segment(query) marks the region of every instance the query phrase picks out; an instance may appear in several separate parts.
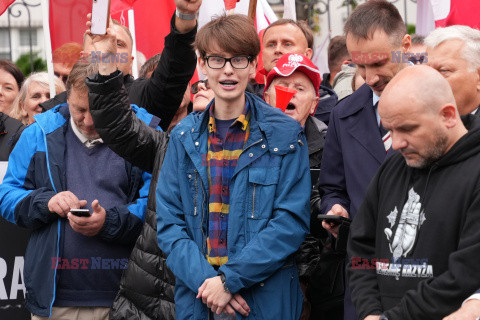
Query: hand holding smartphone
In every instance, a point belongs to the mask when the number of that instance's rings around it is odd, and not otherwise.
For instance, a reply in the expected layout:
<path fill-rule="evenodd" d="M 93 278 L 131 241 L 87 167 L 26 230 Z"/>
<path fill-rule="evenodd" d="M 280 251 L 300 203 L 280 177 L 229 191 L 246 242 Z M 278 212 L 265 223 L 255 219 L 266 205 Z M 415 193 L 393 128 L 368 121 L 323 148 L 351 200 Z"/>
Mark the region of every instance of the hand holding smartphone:
<path fill-rule="evenodd" d="M 334 225 L 338 225 L 342 223 L 342 222 L 345 223 L 350 224 L 352 220 L 339 215 L 333 215 L 319 214 L 316 219 L 323 220 L 329 224 L 333 223 Z"/>
<path fill-rule="evenodd" d="M 102 35 L 106 34 L 106 30 L 109 26 L 110 8 L 110 4 L 111 0 L 93 0 L 92 7 L 91 33 L 97 35 Z"/>
<path fill-rule="evenodd" d="M 70 213 L 71 213 L 76 216 L 81 217 L 90 217 L 91 215 L 91 211 L 90 213 L 89 209 L 70 209 Z"/>

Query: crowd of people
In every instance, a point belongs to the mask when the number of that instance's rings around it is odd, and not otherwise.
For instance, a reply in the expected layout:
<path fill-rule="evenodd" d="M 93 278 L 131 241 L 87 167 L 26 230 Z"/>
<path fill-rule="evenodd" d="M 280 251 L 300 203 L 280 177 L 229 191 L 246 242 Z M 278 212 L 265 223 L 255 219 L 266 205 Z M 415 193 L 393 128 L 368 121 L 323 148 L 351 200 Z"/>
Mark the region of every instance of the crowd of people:
<path fill-rule="evenodd" d="M 59 50 L 81 59 L 76 62 L 56 60 L 55 97 L 50 97 L 48 73 L 33 73 L 27 79 L 13 63 L 0 59 L 0 161 L 8 161 L 8 169 L 0 188 L 0 213 L 4 219 L 31 231 L 23 268 L 26 290 L 25 305 L 34 320 L 57 319 L 414 319 L 474 320 L 480 317 L 480 231 L 480 171 L 476 171 L 480 160 L 480 120 L 476 118 L 480 104 L 480 31 L 466 26 L 439 27 L 426 37 L 410 36 L 396 7 L 386 0 L 372 0 L 358 6 L 345 21 L 344 35 L 332 38 L 328 50 L 329 73 L 322 75 L 311 59 L 313 55 L 313 32 L 305 22 L 280 19 L 265 29 L 261 41 L 252 21 L 247 16 L 232 14 L 215 18 L 197 31 L 197 16 L 202 0 L 177 0 L 163 51 L 142 64 L 138 80 L 131 77 L 133 40 L 128 29 L 113 19 L 105 35 L 92 35 L 89 14 L 82 45 L 67 44 Z M 120 53 L 128 59 L 96 59 L 88 51 L 113 56 Z M 201 74 L 200 81 L 191 82 L 197 64 Z M 256 70 L 260 53 L 264 69 Z M 265 81 L 256 82 L 259 71 Z"/>

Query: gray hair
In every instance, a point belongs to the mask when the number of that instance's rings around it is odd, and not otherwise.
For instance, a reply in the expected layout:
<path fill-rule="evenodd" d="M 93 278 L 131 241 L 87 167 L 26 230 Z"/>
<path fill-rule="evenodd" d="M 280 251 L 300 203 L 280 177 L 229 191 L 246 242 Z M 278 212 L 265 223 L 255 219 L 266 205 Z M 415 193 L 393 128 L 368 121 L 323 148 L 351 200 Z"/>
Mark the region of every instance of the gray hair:
<path fill-rule="evenodd" d="M 12 109 L 9 115 L 25 124 L 28 124 L 28 115 L 24 112 L 22 107 L 25 102 L 30 85 L 34 82 L 39 84 L 43 87 L 49 89 L 49 77 L 47 72 L 39 72 L 37 73 L 33 73 L 26 79 L 22 85 L 16 98 L 14 101 Z M 63 91 L 65 91 L 65 87 L 62 81 L 58 77 L 54 76 L 56 92 L 57 94 Z"/>
<path fill-rule="evenodd" d="M 425 39 L 425 44 L 428 47 L 435 48 L 445 41 L 458 39 L 464 41 L 464 46 L 462 50 L 462 55 L 469 65 L 469 71 L 473 72 L 480 68 L 480 31 L 467 26 L 459 25 L 456 25 L 443 28 L 438 28 L 431 32 Z"/>

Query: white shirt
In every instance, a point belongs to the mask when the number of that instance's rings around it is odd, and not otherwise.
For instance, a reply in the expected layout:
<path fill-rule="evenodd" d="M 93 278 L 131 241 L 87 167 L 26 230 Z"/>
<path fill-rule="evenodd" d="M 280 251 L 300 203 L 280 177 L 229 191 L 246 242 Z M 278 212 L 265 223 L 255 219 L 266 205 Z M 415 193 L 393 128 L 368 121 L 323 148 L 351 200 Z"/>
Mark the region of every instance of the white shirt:
<path fill-rule="evenodd" d="M 73 130 L 73 131 L 82 144 L 83 144 L 88 148 L 92 148 L 96 145 L 104 142 L 103 141 L 101 138 L 92 140 L 89 140 L 78 128 L 74 122 L 72 117 L 70 117 L 70 123 Z"/>

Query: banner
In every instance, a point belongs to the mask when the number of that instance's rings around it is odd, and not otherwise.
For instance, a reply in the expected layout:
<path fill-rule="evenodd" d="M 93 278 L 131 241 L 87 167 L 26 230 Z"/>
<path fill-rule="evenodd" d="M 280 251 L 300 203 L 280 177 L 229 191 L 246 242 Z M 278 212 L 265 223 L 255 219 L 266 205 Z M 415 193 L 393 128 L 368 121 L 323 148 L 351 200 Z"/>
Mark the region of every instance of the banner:
<path fill-rule="evenodd" d="M 27 230 L 18 227 L 0 217 L 0 319 L 16 319 L 14 320 L 30 319 L 30 313 L 24 308 L 24 300 L 26 292 L 23 275 L 24 255 L 28 240 L 28 234 Z M 7 166 L 8 162 L 0 162 L 0 183 L 2 182 Z"/>

